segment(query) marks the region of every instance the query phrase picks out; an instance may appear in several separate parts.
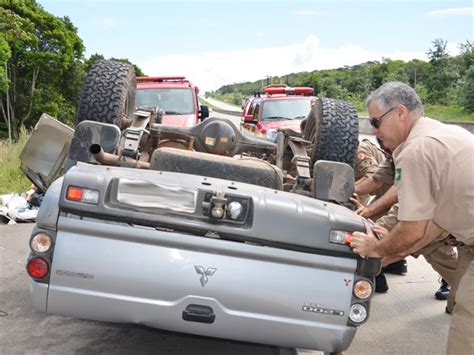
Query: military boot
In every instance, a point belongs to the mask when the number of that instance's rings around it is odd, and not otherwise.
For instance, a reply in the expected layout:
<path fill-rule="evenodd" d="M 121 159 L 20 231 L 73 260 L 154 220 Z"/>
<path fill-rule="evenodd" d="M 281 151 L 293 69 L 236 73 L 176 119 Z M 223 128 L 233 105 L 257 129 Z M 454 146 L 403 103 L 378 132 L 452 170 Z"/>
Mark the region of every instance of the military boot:
<path fill-rule="evenodd" d="M 439 289 L 437 290 L 435 294 L 435 298 L 438 300 L 447 300 L 450 292 L 450 287 L 448 283 L 443 279 L 441 279 L 441 285 Z"/>
<path fill-rule="evenodd" d="M 385 276 L 383 272 L 380 273 L 380 274 L 375 277 L 375 292 L 378 293 L 384 293 L 388 291 L 388 284 Z"/>
<path fill-rule="evenodd" d="M 407 263 L 405 259 L 401 260 L 385 266 L 382 269 L 383 272 L 388 273 L 400 275 L 407 273 Z"/>

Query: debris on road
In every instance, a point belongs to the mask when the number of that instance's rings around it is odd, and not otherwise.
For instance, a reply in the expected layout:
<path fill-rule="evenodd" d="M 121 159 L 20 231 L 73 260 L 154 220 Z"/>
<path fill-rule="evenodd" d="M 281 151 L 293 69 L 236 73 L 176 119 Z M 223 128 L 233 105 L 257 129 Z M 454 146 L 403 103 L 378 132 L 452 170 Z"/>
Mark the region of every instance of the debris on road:
<path fill-rule="evenodd" d="M 38 211 L 44 196 L 44 193 L 32 185 L 29 190 L 21 194 L 21 195 L 15 192 L 9 193 L 11 194 L 0 195 L 0 223 L 9 224 L 15 224 L 18 222 L 35 222 Z"/>

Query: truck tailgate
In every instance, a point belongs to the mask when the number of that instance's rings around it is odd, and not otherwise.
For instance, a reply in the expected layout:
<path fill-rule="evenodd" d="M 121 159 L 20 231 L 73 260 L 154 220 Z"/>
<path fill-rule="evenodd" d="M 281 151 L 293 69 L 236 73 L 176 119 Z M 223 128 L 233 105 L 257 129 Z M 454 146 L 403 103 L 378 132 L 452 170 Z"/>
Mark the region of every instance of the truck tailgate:
<path fill-rule="evenodd" d="M 357 264 L 355 259 L 300 252 L 231 241 L 208 238 L 147 227 L 74 216 L 62 215 L 59 219 L 48 297 L 48 312 L 91 319 L 136 323 L 182 332 L 283 346 L 333 350 L 343 350 L 348 347 L 355 333 L 355 327 L 347 325 L 354 275 Z M 213 322 L 202 322 L 201 318 L 189 320 L 182 319 L 191 304 L 211 311 L 214 316 Z"/>

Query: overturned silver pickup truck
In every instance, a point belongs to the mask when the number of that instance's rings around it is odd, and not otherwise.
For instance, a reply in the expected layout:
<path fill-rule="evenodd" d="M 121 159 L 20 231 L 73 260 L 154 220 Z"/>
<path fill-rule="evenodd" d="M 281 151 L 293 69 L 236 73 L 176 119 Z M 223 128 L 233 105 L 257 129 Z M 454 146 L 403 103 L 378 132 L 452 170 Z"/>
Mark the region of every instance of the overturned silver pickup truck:
<path fill-rule="evenodd" d="M 353 230 L 364 231 L 363 220 L 348 208 L 354 184 L 352 168 L 357 142 L 357 114 L 350 104 L 330 99 L 319 99 L 309 115 L 302 134 L 287 130 L 278 133 L 277 144 L 244 136 L 230 121 L 209 117 L 191 129 L 161 125 L 159 109 L 134 107 L 134 75 L 132 66 L 102 60 L 94 66 L 86 79 L 79 106 L 75 131 L 43 114 L 22 154 L 22 168 L 34 183 L 47 191 L 31 237 L 27 270 L 31 280 L 31 297 L 35 309 L 45 312 L 96 320 L 140 324 L 173 331 L 295 348 L 315 349 L 335 354 L 348 348 L 359 325 L 367 321 L 375 276 L 380 270 L 380 260 L 359 258 L 347 244 Z"/>

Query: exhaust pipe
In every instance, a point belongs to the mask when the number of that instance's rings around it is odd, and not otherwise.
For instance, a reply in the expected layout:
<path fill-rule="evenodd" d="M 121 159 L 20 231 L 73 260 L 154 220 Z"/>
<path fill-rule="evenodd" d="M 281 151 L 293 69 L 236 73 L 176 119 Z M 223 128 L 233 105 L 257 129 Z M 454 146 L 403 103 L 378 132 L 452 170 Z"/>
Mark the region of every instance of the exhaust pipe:
<path fill-rule="evenodd" d="M 120 161 L 122 161 L 133 164 L 136 164 L 136 167 L 143 169 L 150 169 L 150 163 L 133 159 L 128 157 L 123 156 L 121 157 L 117 155 L 109 153 L 104 152 L 100 144 L 92 144 L 90 147 L 90 152 L 93 156 L 95 160 L 103 165 L 114 166 L 118 166 Z"/>

